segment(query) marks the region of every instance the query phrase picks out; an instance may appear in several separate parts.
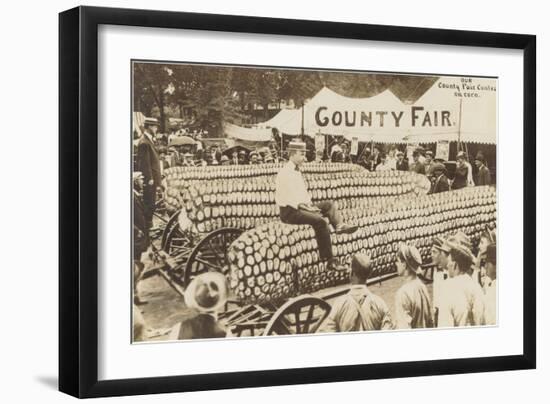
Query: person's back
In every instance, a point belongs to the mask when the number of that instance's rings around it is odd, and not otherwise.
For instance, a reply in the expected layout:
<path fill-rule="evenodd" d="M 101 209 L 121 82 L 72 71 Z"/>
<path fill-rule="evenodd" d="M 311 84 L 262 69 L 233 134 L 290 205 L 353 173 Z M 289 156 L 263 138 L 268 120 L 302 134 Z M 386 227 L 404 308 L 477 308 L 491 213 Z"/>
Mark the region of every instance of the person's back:
<path fill-rule="evenodd" d="M 369 291 L 366 285 L 353 285 L 348 293 L 336 300 L 330 313 L 322 329 L 323 332 L 344 332 L 374 330 L 394 329 L 388 307 L 383 299 Z"/>
<path fill-rule="evenodd" d="M 219 324 L 212 315 L 205 313 L 201 313 L 198 311 L 193 309 L 188 311 L 188 316 L 182 321 L 175 325 L 172 329 L 169 339 L 172 340 L 198 339 L 211 338 L 226 338 L 226 332 Z"/>
<path fill-rule="evenodd" d="M 485 325 L 484 313 L 485 309 L 483 290 L 480 285 L 476 282 L 467 274 L 461 274 L 443 282 L 444 285 L 442 293 L 442 302 L 438 318 L 438 327 L 449 327 L 470 326 Z"/>
<path fill-rule="evenodd" d="M 420 279 L 416 278 L 407 282 L 397 291 L 395 299 L 396 305 L 396 324 L 397 328 L 429 328 L 433 327 L 432 306 L 428 291 L 426 287 Z"/>

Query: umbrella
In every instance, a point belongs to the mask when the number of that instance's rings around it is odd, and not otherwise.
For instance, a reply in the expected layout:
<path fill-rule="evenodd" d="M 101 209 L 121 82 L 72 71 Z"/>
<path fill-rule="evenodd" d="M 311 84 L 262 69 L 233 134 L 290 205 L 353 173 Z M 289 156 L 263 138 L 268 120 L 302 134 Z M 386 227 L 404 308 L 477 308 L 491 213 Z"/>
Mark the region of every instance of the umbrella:
<path fill-rule="evenodd" d="M 169 145 L 170 146 L 192 145 L 196 144 L 195 140 L 188 136 L 182 136 L 180 137 L 176 137 L 172 139 Z"/>

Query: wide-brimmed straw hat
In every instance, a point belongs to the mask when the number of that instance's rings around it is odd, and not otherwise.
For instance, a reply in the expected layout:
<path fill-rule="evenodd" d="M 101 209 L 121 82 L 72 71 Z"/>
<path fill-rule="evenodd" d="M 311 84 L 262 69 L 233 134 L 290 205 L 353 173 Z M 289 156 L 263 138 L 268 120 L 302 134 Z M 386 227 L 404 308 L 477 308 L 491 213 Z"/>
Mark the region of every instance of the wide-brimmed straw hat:
<path fill-rule="evenodd" d="M 288 145 L 287 150 L 290 151 L 306 151 L 306 145 L 304 142 L 296 141 L 291 141 Z"/>
<path fill-rule="evenodd" d="M 200 312 L 208 313 L 215 312 L 223 306 L 227 300 L 228 292 L 227 283 L 224 275 L 217 272 L 206 272 L 208 273 L 201 274 L 194 278 L 187 288 L 184 293 L 184 297 L 187 307 L 196 309 Z"/>

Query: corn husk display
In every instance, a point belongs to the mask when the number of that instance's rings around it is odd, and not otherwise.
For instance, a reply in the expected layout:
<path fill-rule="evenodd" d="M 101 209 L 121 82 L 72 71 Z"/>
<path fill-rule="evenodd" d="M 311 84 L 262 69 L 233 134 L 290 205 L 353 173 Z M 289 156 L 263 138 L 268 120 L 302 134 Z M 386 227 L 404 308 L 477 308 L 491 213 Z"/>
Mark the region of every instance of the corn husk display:
<path fill-rule="evenodd" d="M 223 227 L 233 227 L 246 230 L 277 219 L 279 215 L 279 210 L 275 203 L 275 175 L 261 175 L 254 177 L 223 179 L 195 182 L 192 186 L 179 188 L 175 186 L 167 190 L 166 201 L 169 211 L 185 206 L 187 214 L 196 227 L 198 232 L 208 232 Z M 429 190 L 429 182 L 425 176 L 409 172 L 391 171 L 371 173 L 353 164 L 306 164 L 305 177 L 310 194 L 314 203 L 326 200 L 336 201 L 340 209 L 365 209 L 375 206 L 383 206 L 398 197 L 422 195 Z M 347 171 L 342 171 L 345 166 L 353 166 Z M 174 180 L 177 184 L 184 180 Z"/>
<path fill-rule="evenodd" d="M 349 263 L 356 252 L 370 253 L 374 266 L 373 277 L 395 272 L 395 255 L 400 241 L 417 246 L 425 262 L 429 260 L 433 237 L 438 236 L 448 237 L 460 230 L 466 233 L 476 245 L 483 230 L 496 227 L 496 193 L 493 187 L 484 186 L 410 198 L 394 198 L 376 206 L 347 208 L 341 211 L 344 221 L 359 224 L 359 230 L 353 234 L 332 235 L 333 253 L 341 262 Z M 349 273 L 328 270 L 325 262 L 321 262 L 313 229 L 306 225 L 289 225 L 276 221 L 261 225 L 242 234 L 230 247 L 228 254 L 230 265 L 230 286 L 242 303 L 256 303 L 272 301 L 315 291 L 332 286 L 349 282 Z"/>

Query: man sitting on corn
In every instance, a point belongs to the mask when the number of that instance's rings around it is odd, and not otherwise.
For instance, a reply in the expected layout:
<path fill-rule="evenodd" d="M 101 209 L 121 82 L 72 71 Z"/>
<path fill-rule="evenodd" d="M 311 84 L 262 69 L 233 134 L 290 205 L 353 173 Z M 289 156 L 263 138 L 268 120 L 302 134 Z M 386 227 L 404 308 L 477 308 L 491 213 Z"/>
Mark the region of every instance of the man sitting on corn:
<path fill-rule="evenodd" d="M 299 168 L 306 160 L 306 146 L 304 142 L 292 141 L 287 148 L 289 155 L 289 162 L 279 171 L 276 180 L 275 200 L 280 209 L 280 215 L 282 222 L 290 224 L 307 224 L 312 226 L 315 232 L 321 259 L 328 260 L 329 269 L 345 270 L 332 255 L 332 247 L 329 227 L 324 218 L 326 217 L 337 233 L 354 233 L 358 227 L 342 223 L 335 201 L 326 201 L 313 205 L 304 180 Z"/>

